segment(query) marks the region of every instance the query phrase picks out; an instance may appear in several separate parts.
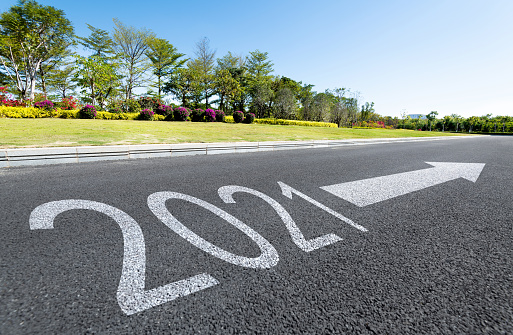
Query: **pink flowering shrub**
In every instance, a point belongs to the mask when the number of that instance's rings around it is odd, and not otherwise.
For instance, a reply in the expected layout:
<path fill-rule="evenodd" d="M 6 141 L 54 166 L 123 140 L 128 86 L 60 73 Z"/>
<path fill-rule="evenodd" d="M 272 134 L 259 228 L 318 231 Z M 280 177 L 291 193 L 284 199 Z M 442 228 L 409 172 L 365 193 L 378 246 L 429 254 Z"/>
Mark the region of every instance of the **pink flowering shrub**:
<path fill-rule="evenodd" d="M 208 122 L 215 122 L 216 120 L 216 112 L 214 110 L 210 109 L 206 109 L 205 112 L 205 121 Z"/>
<path fill-rule="evenodd" d="M 188 109 L 184 107 L 178 107 L 174 109 L 174 120 L 179 121 L 186 121 L 188 118 L 190 113 Z"/>

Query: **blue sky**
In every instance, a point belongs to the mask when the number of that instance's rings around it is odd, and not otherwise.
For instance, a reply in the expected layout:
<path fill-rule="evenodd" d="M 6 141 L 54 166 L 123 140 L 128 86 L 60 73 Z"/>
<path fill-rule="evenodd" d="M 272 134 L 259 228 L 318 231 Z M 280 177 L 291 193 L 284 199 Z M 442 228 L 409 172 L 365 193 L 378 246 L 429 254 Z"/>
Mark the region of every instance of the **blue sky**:
<path fill-rule="evenodd" d="M 86 23 L 112 32 L 112 18 L 117 17 L 125 24 L 154 31 L 158 37 L 167 39 L 182 53 L 193 56 L 195 43 L 205 36 L 209 38 L 219 58 L 227 53 L 244 54 L 257 49 L 268 52 L 274 64 L 275 75 L 286 76 L 298 81 L 315 85 L 314 90 L 321 92 L 328 88 L 345 87 L 359 92 L 364 101 L 374 101 L 377 113 L 384 115 L 399 116 L 403 110 L 408 114 L 426 114 L 433 110 L 439 111 L 439 116 L 458 114 L 465 117 L 489 114 L 513 116 L 513 5 L 513 0 L 493 0 L 367 1 L 318 0 L 314 1 L 205 1 L 201 0 L 175 1 L 98 1 L 40 0 L 39 3 L 62 9 L 73 23 L 78 36 L 90 35 Z M 6 11 L 15 1 L 2 1 L 0 11 Z"/>

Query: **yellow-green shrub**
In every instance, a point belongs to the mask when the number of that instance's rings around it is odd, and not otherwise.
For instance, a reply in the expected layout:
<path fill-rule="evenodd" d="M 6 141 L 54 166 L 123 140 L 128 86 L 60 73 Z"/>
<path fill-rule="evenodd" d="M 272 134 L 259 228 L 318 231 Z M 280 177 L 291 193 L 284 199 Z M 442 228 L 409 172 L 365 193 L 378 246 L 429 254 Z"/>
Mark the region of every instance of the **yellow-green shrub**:
<path fill-rule="evenodd" d="M 132 120 L 136 119 L 139 113 L 113 113 L 101 111 L 98 111 L 96 117 L 95 116 L 96 119 L 115 120 Z"/>
<path fill-rule="evenodd" d="M 16 107 L 0 106 L 0 116 L 10 118 L 34 118 L 53 117 L 57 117 L 59 114 L 59 110 L 51 111 L 47 111 L 43 109 L 40 109 L 32 107 Z"/>
<path fill-rule="evenodd" d="M 295 125 L 300 126 L 323 127 L 329 127 L 338 128 L 338 125 L 334 123 L 321 122 L 305 121 L 294 120 L 276 119 L 255 119 L 254 123 L 264 124 L 279 125 Z"/>

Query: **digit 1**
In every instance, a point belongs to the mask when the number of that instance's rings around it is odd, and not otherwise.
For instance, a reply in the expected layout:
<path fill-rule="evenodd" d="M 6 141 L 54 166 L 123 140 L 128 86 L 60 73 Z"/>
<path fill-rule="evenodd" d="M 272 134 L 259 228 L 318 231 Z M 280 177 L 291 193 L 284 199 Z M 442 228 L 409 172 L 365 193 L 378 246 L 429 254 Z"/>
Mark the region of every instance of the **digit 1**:
<path fill-rule="evenodd" d="M 292 194 L 295 194 L 311 203 L 336 217 L 361 231 L 365 232 L 369 231 L 366 228 L 356 223 L 326 206 L 313 199 L 297 190 L 289 186 L 282 182 L 278 182 L 281 189 L 283 195 L 292 200 Z"/>

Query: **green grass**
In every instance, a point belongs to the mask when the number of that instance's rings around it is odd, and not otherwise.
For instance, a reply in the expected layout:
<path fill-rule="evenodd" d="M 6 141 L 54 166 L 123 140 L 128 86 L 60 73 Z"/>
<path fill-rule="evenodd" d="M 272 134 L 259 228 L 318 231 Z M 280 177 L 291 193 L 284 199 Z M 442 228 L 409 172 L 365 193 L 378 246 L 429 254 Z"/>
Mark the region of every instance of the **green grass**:
<path fill-rule="evenodd" d="M 453 136 L 457 134 L 435 132 L 425 132 L 406 130 L 365 129 L 330 128 L 252 124 L 171 122 L 128 121 L 114 120 L 93 120 L 49 118 L 33 119 L 18 119 L 0 118 L 0 148 L 34 147 L 70 146 L 93 145 L 112 145 L 129 144 L 213 142 L 314 140 L 362 138 L 424 137 L 435 136 Z"/>

